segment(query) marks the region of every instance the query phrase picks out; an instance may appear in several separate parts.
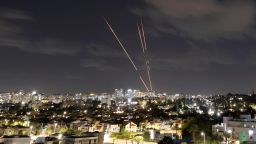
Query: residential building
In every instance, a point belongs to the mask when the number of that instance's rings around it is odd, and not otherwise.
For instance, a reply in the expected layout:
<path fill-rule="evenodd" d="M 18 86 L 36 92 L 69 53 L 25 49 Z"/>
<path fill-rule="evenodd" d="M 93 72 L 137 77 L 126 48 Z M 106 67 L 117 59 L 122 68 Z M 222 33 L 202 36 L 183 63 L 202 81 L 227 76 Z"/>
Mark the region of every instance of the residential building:
<path fill-rule="evenodd" d="M 255 130 L 256 124 L 256 119 L 251 118 L 251 115 L 241 115 L 240 118 L 237 119 L 232 117 L 223 117 L 223 123 L 215 125 L 212 126 L 212 132 L 214 135 L 222 137 L 228 141 L 232 141 L 252 143 L 256 143 L 256 128 Z"/>
<path fill-rule="evenodd" d="M 84 135 L 80 136 L 67 136 L 63 138 L 63 142 L 61 143 L 66 144 L 103 144 L 103 133 L 99 133 L 96 132 L 92 133 L 88 133 Z"/>
<path fill-rule="evenodd" d="M 137 132 L 137 125 L 135 123 L 131 122 L 130 122 L 129 123 L 125 125 L 125 130 L 128 131 L 133 132 Z"/>

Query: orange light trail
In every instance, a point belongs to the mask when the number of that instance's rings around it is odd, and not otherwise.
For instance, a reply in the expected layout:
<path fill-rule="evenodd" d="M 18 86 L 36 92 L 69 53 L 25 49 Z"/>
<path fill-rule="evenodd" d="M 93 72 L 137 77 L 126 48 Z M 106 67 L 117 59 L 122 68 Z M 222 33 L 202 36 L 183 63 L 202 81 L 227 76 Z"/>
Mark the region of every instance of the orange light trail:
<path fill-rule="evenodd" d="M 112 33 L 119 44 L 121 48 L 122 48 L 129 60 L 133 66 L 135 70 L 138 74 L 140 79 L 147 90 L 148 92 L 149 90 L 146 84 L 145 83 L 145 82 L 138 71 L 138 68 L 137 67 L 128 53 L 122 43 L 113 29 L 107 20 L 104 18 L 105 21 Z"/>

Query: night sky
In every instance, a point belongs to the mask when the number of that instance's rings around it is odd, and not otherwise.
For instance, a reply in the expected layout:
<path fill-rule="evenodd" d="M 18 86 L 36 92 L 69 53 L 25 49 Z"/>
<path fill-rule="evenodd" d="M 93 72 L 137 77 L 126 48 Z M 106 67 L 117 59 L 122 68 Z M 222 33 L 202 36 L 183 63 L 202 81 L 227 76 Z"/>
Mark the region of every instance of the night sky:
<path fill-rule="evenodd" d="M 140 73 L 146 77 L 146 73 L 136 24 L 143 18 L 150 61 L 153 87 L 157 92 L 203 94 L 214 94 L 231 92 L 242 93 L 250 93 L 252 89 L 256 87 L 256 16 L 256 3 L 251 0 L 151 0 L 79 0 L 72 1 L 62 0 L 7 0 L 0 3 L 0 91 L 6 91 L 24 89 L 49 93 L 62 92 L 110 92 L 117 88 L 129 88 L 145 90 L 132 66 L 115 40 L 102 17 L 106 17 L 111 24 L 139 68 Z"/>

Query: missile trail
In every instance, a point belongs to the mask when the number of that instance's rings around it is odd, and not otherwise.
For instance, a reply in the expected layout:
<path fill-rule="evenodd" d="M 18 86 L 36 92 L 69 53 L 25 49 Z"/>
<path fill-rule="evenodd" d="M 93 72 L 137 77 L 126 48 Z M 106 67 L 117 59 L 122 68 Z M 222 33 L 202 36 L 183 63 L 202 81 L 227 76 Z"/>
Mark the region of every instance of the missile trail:
<path fill-rule="evenodd" d="M 119 44 L 120 46 L 123 50 L 133 66 L 135 70 L 138 74 L 140 79 L 147 90 L 148 92 L 149 90 L 143 79 L 138 71 L 138 68 L 137 67 L 128 53 L 120 40 L 116 34 L 111 26 L 105 18 L 104 19 L 105 21 L 112 33 Z"/>
<path fill-rule="evenodd" d="M 148 58 L 147 47 L 145 35 L 144 28 L 142 20 L 141 21 L 141 28 L 144 45 L 144 48 L 143 49 L 145 50 L 146 56 L 145 55 L 146 59 L 146 65 L 148 77 L 149 82 L 150 86 L 150 90 L 152 91 L 153 87 L 152 89 L 152 85 L 150 73 L 150 66 Z"/>
<path fill-rule="evenodd" d="M 140 31 L 142 31 L 139 24 L 137 23 L 138 32 L 141 44 L 143 55 L 145 62 L 146 69 L 147 71 L 148 76 L 149 75 L 148 70 L 149 72 L 148 64 L 145 53 L 144 41 L 142 39 L 142 32 Z M 150 84 L 150 80 L 149 78 L 149 82 Z M 151 90 L 152 92 L 152 87 Z"/>
<path fill-rule="evenodd" d="M 144 48 L 144 44 L 142 38 L 142 36 L 139 24 L 137 22 L 137 26 L 140 40 L 141 44 L 141 46 L 143 54 L 146 54 L 145 53 Z M 144 55 L 144 56 L 145 56 L 146 55 Z"/>
<path fill-rule="evenodd" d="M 152 86 L 151 82 L 150 71 L 149 60 L 148 60 L 145 52 L 147 49 L 145 48 L 146 44 L 144 31 L 143 26 L 142 20 L 141 22 L 141 29 L 139 25 L 140 24 L 137 24 L 139 36 L 142 48 L 143 54 L 143 56 L 145 60 L 145 64 L 147 72 L 148 78 L 149 84 L 150 82 L 150 88 L 152 92 Z M 142 39 L 143 36 L 143 41 Z"/>
<path fill-rule="evenodd" d="M 147 86 L 141 75 L 139 74 L 140 79 L 147 90 L 148 92 L 149 90 Z"/>
<path fill-rule="evenodd" d="M 135 64 L 126 50 L 123 45 L 114 31 L 106 19 L 104 18 L 105 21 L 111 31 L 115 37 L 121 47 L 124 51 L 130 61 L 137 72 L 138 69 Z"/>
<path fill-rule="evenodd" d="M 146 40 L 145 37 L 144 28 L 142 20 L 141 21 L 141 26 L 142 34 L 144 45 L 145 50 L 147 50 Z"/>

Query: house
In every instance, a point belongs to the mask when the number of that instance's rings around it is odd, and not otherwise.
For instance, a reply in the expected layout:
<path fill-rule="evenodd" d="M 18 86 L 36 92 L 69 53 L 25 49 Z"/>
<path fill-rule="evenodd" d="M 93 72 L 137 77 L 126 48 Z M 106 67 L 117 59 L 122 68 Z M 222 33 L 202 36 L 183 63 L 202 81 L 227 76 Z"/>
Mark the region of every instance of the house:
<path fill-rule="evenodd" d="M 137 132 L 137 125 L 135 123 L 131 122 L 129 122 L 129 123 L 125 125 L 125 131 L 136 132 Z"/>
<path fill-rule="evenodd" d="M 183 121 L 179 119 L 175 120 L 163 121 L 159 120 L 153 121 L 146 123 L 146 128 L 149 132 L 151 136 L 151 139 L 159 139 L 159 140 L 166 136 L 174 137 L 178 138 L 177 137 L 181 139 L 182 137 L 182 129 L 181 129 Z"/>
<path fill-rule="evenodd" d="M 115 133 L 120 132 L 120 126 L 117 124 L 107 124 L 106 127 L 106 132 L 109 133 Z"/>
<path fill-rule="evenodd" d="M 76 120 L 78 121 L 74 121 L 70 123 L 70 128 L 80 130 L 80 129 L 84 129 L 85 126 L 88 130 L 89 122 L 88 121 L 84 121 Z"/>

